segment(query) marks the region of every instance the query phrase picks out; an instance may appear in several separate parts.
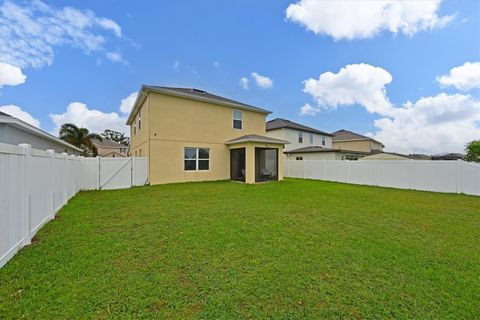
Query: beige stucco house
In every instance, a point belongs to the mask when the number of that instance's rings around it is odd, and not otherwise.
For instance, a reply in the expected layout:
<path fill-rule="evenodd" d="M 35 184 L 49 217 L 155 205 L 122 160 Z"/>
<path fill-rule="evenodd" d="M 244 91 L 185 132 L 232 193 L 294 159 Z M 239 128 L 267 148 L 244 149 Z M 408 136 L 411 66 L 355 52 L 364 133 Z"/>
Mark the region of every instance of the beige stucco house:
<path fill-rule="evenodd" d="M 333 142 L 332 144 L 334 149 L 342 149 L 354 151 L 365 152 L 371 153 L 372 152 L 382 152 L 385 146 L 380 142 L 369 137 L 347 130 L 342 129 L 333 133 Z"/>
<path fill-rule="evenodd" d="M 283 179 L 283 163 L 281 159 L 284 145 L 289 142 L 279 139 L 271 138 L 266 136 L 265 118 L 270 112 L 264 109 L 253 106 L 195 89 L 152 86 L 142 86 L 137 99 L 128 118 L 127 123 L 130 127 L 130 155 L 134 157 L 148 157 L 149 179 L 151 184 L 192 181 L 219 180 L 231 179 L 248 183 Z"/>
<path fill-rule="evenodd" d="M 93 139 L 92 142 L 93 144 L 97 150 L 97 155 L 101 157 L 127 157 L 128 153 L 128 147 L 108 139 L 103 139 L 102 141 L 96 140 L 98 139 Z"/>

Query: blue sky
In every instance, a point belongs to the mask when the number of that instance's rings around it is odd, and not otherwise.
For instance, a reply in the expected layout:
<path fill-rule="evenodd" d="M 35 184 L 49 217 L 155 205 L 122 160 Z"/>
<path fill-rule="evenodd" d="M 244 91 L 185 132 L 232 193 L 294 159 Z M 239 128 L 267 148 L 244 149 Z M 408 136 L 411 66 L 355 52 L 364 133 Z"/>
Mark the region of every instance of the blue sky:
<path fill-rule="evenodd" d="M 0 10 L 0 62 L 8 65 L 0 76 L 0 109 L 25 116 L 26 111 L 45 131 L 54 132 L 61 121 L 72 121 L 96 131 L 110 127 L 120 129 L 126 115 L 119 110 L 122 101 L 144 84 L 172 86 L 194 87 L 274 111 L 271 117 L 282 117 L 327 131 L 343 128 L 370 135 L 383 141 L 389 150 L 404 152 L 424 152 L 461 151 L 467 141 L 480 138 L 480 91 L 478 63 L 480 59 L 480 2 L 474 0 L 416 1 L 364 1 L 360 10 L 353 1 L 344 1 L 340 7 L 331 1 L 135 1 L 46 1 L 40 2 L 4 1 Z M 56 23 L 66 30 L 58 33 L 46 27 Z M 382 7 L 384 13 L 380 16 L 370 15 L 377 9 L 372 6 Z M 252 72 L 267 78 L 258 85 Z M 240 78 L 248 79 L 247 91 L 240 84 Z M 129 99 L 124 101 L 123 111 L 128 108 Z M 451 74 L 450 69 L 464 66 Z M 30 18 L 26 22 L 21 13 Z"/>

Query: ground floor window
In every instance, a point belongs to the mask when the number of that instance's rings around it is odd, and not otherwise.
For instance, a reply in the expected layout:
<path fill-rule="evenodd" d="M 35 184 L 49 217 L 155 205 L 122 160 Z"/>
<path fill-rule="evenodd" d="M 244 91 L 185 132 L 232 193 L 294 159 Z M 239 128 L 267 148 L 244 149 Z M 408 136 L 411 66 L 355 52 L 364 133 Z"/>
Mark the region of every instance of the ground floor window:
<path fill-rule="evenodd" d="M 209 148 L 201 148 L 186 147 L 184 150 L 184 171 L 202 171 L 209 170 L 210 165 L 209 164 Z"/>

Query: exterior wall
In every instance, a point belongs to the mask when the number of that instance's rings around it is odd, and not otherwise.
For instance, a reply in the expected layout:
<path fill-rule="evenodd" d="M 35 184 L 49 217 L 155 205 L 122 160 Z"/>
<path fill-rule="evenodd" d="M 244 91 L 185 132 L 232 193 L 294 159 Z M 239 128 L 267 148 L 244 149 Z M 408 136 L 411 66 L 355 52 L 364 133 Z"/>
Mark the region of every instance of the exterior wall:
<path fill-rule="evenodd" d="M 138 114 L 134 115 L 137 126 L 137 133 L 133 134 L 133 126 L 131 126 L 131 144 L 130 155 L 135 156 L 144 156 L 149 157 L 149 175 L 151 184 L 156 184 L 177 182 L 213 180 L 224 180 L 230 178 L 230 154 L 229 147 L 225 145 L 226 141 L 250 134 L 265 135 L 265 115 L 257 112 L 242 110 L 243 120 L 242 129 L 233 129 L 233 112 L 234 108 L 173 96 L 156 93 L 150 93 L 140 109 L 142 114 L 142 128 L 138 130 Z M 184 171 L 184 147 L 205 148 L 210 148 L 210 170 L 202 171 Z"/>
<path fill-rule="evenodd" d="M 57 153 L 61 153 L 65 152 L 72 155 L 77 155 L 81 153 L 74 149 L 68 147 L 59 143 L 40 137 L 34 134 L 6 124 L 0 124 L 0 143 L 4 143 L 8 144 L 17 145 L 23 143 L 30 144 L 34 149 L 45 150 L 52 149 Z"/>
<path fill-rule="evenodd" d="M 378 150 L 383 151 L 383 149 L 382 145 L 373 141 L 369 140 L 351 140 L 353 141 L 349 141 L 333 142 L 333 148 L 336 149 L 340 149 L 365 152 L 370 152 L 373 150 Z"/>
<path fill-rule="evenodd" d="M 332 148 L 332 136 L 324 136 L 319 134 L 303 131 L 303 143 L 298 143 L 298 134 L 299 130 L 296 130 L 288 128 L 280 128 L 282 129 L 271 130 L 267 131 L 267 136 L 274 138 L 281 139 L 291 142 L 285 146 L 285 150 L 288 151 L 300 148 L 311 146 L 322 146 L 326 148 Z M 313 136 L 313 143 L 310 143 L 310 134 L 314 135 Z M 322 137 L 325 137 L 325 146 L 322 145 Z"/>

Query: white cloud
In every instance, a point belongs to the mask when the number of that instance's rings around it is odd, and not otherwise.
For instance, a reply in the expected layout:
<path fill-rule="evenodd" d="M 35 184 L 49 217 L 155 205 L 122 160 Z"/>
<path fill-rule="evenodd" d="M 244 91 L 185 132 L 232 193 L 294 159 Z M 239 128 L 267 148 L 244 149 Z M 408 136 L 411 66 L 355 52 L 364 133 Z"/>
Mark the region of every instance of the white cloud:
<path fill-rule="evenodd" d="M 128 126 L 125 125 L 126 117 L 122 117 L 116 112 L 105 113 L 99 110 L 89 108 L 86 104 L 79 102 L 72 102 L 67 107 L 65 112 L 61 114 L 51 114 L 49 115 L 55 126 L 53 130 L 53 134 L 57 135 L 61 126 L 65 123 L 72 123 L 80 127 L 87 128 L 90 132 L 99 133 L 103 132 L 106 129 L 110 129 L 128 134 L 129 132 Z"/>
<path fill-rule="evenodd" d="M 273 81 L 269 77 L 261 75 L 255 72 L 252 72 L 251 75 L 254 79 L 258 87 L 265 89 L 273 87 Z"/>
<path fill-rule="evenodd" d="M 314 107 L 311 105 L 307 103 L 302 106 L 300 110 L 300 115 L 309 115 L 313 116 L 320 112 L 320 108 Z"/>
<path fill-rule="evenodd" d="M 448 75 L 443 75 L 436 78 L 442 87 L 451 86 L 463 91 L 467 91 L 476 88 L 480 88 L 480 62 L 467 62 L 461 66 L 456 67 L 451 69 Z"/>
<path fill-rule="evenodd" d="M 421 98 L 413 104 L 408 103 L 397 109 L 396 115 L 392 118 L 386 117 L 376 120 L 374 124 L 379 130 L 372 135 L 373 138 L 383 142 L 389 150 L 406 153 L 419 153 L 434 154 L 442 152 L 463 152 L 465 144 L 480 137 L 480 101 L 476 100 L 470 96 L 461 94 L 449 95 L 442 93 L 432 97 Z"/>
<path fill-rule="evenodd" d="M 392 77 L 389 72 L 382 68 L 373 66 L 366 64 L 352 64 L 344 67 L 337 73 L 328 72 L 321 74 L 318 79 L 311 78 L 304 81 L 304 92 L 313 96 L 319 106 L 327 108 L 335 108 L 340 105 L 351 105 L 358 104 L 362 105 L 371 113 L 375 112 L 388 115 L 392 107 L 386 95 L 386 91 L 385 86 L 392 81 Z"/>
<path fill-rule="evenodd" d="M 0 61 L 0 88 L 5 85 L 14 86 L 24 83 L 27 77 L 23 74 L 21 69 L 17 67 L 11 65 Z"/>
<path fill-rule="evenodd" d="M 309 79 L 304 82 L 305 86 L 304 91 L 312 96 L 318 104 L 318 107 L 307 104 L 300 109 L 300 113 L 306 115 L 315 115 L 322 108 L 334 108 L 341 106 L 360 105 L 369 112 L 382 116 L 373 123 L 378 130 L 369 135 L 387 145 L 385 150 L 407 153 L 422 153 L 433 154 L 443 152 L 462 152 L 466 143 L 480 137 L 480 101 L 470 95 L 458 94 L 449 95 L 444 93 L 428 97 L 423 97 L 414 103 L 408 102 L 401 106 L 395 106 L 389 101 L 385 87 L 393 80 L 389 72 L 381 68 L 365 64 L 358 65 L 347 65 L 336 74 L 329 72 L 320 75 L 319 79 Z"/>
<path fill-rule="evenodd" d="M 125 98 L 121 100 L 121 103 L 119 109 L 121 113 L 128 115 L 133 107 L 138 95 L 138 92 L 132 92 L 130 95 Z"/>
<path fill-rule="evenodd" d="M 118 52 L 107 52 L 106 55 L 107 59 L 108 59 L 113 62 L 119 63 L 127 65 L 128 63 L 127 61 L 123 59 L 122 55 Z"/>
<path fill-rule="evenodd" d="M 286 18 L 303 26 L 307 29 L 317 34 L 325 34 L 336 40 L 346 39 L 350 40 L 370 38 L 383 31 L 388 31 L 395 34 L 400 33 L 411 36 L 420 31 L 442 27 L 452 20 L 454 16 L 438 16 L 438 11 L 442 0 L 380 0 L 376 1 L 368 0 L 301 0 L 295 3 L 290 4 L 286 10 Z"/>
<path fill-rule="evenodd" d="M 7 105 L 3 106 L 0 106 L 0 111 L 1 111 L 19 119 L 31 125 L 39 128 L 40 124 L 39 120 L 35 119 L 31 114 L 23 110 L 19 107 L 15 105 Z"/>
<path fill-rule="evenodd" d="M 239 82 L 239 84 L 244 90 L 248 90 L 249 86 L 249 79 L 245 77 L 242 77 Z"/>
<path fill-rule="evenodd" d="M 122 35 L 121 28 L 115 21 L 102 17 L 98 17 L 90 10 L 82 10 L 71 7 L 66 7 L 59 9 L 49 6 L 39 0 L 35 0 L 19 4 L 7 0 L 0 7 L 0 60 L 22 68 L 28 67 L 39 68 L 52 64 L 54 57 L 54 48 L 58 46 L 69 46 L 80 49 L 86 53 L 101 53 L 106 55 L 106 46 L 108 35 L 112 34 L 118 38 Z"/>
<path fill-rule="evenodd" d="M 216 61 L 215 60 L 213 64 L 214 68 L 219 68 L 220 66 L 220 62 Z"/>
<path fill-rule="evenodd" d="M 177 60 L 177 61 L 174 62 L 173 67 L 176 71 L 180 70 L 181 66 L 181 62 Z"/>

